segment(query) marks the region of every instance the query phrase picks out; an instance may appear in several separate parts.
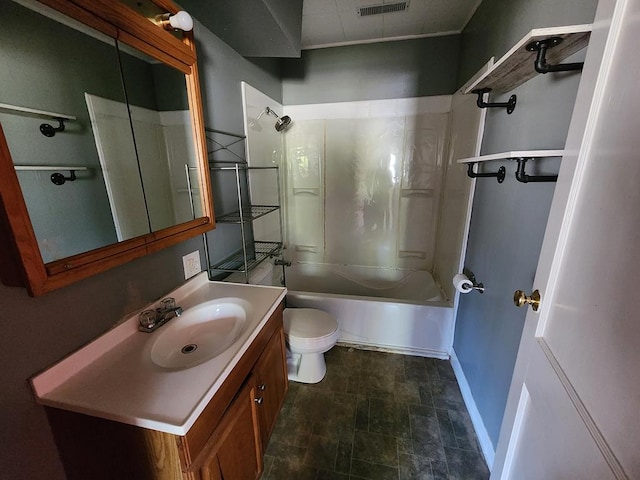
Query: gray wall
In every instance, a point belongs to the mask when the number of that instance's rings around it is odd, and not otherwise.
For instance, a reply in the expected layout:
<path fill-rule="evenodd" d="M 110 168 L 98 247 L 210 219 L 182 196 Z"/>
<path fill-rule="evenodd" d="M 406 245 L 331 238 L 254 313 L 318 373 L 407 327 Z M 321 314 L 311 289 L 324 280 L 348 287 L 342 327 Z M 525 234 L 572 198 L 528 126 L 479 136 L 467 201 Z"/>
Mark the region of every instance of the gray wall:
<path fill-rule="evenodd" d="M 280 76 L 280 61 L 276 59 L 249 59 L 242 57 L 229 46 L 200 24 L 196 24 L 196 33 L 199 65 L 201 70 L 208 73 L 202 79 L 205 123 L 207 127 L 233 133 L 244 135 L 244 126 L 241 81 L 245 81 L 277 101 L 282 102 L 282 92 Z M 241 248 L 241 234 L 238 225 L 219 224 L 215 231 L 208 234 L 209 250 L 212 259 L 219 260 Z M 217 216 L 237 209 L 237 200 L 235 175 L 225 172 L 212 172 L 212 183 L 214 191 L 214 207 Z M 237 158 L 222 151 L 210 156 L 210 160 L 237 160 Z M 222 143 L 230 143 L 236 138 L 208 133 L 208 137 Z M 234 148 L 234 152 L 243 153 L 242 149 Z M 210 148 L 218 147 L 213 143 L 209 143 Z"/>
<path fill-rule="evenodd" d="M 303 51 L 301 59 L 283 59 L 283 100 L 285 105 L 385 99 L 451 94 L 455 91 L 460 35 L 445 36 L 392 42 L 385 42 Z"/>
<path fill-rule="evenodd" d="M 513 306 L 512 296 L 516 289 L 531 291 L 555 183 L 519 184 L 514 177 L 515 163 L 506 161 L 484 164 L 486 171 L 495 170 L 503 164 L 507 170 L 507 179 L 500 185 L 493 179 L 477 179 L 466 259 L 466 265 L 486 287 L 485 295 L 471 294 L 461 296 L 457 320 L 454 347 L 491 440 L 496 446 L 526 311 Z M 518 94 L 516 111 L 508 116 L 504 109 L 493 109 L 488 112 L 482 154 L 531 149 L 563 149 L 580 78 L 578 73 L 539 75 L 507 95 L 495 96 L 496 101 L 506 100 L 511 93 Z M 559 2 L 552 0 L 484 0 L 463 32 L 458 84 L 462 84 L 492 56 L 499 58 L 532 28 L 587 23 L 593 21 L 597 0 L 575 0 Z M 560 159 L 549 159 L 527 167 L 534 173 L 557 173 Z M 575 59 L 585 57 L 582 51 Z"/>
<path fill-rule="evenodd" d="M 303 0 L 217 0 L 213 1 L 193 0 L 180 0 L 180 4 L 184 9 L 197 17 L 203 25 L 242 55 L 249 57 L 299 57 L 301 44 L 302 10 Z"/>
<path fill-rule="evenodd" d="M 60 480 L 65 478 L 43 409 L 34 402 L 28 383 L 29 378 L 101 334 L 121 319 L 183 283 L 181 256 L 203 247 L 201 239 L 196 238 L 38 298 L 29 298 L 24 289 L 0 286 L 0 310 L 2 314 L 0 325 L 0 361 L 2 368 L 0 379 L 0 445 L 0 476 L 7 479 Z M 267 70 L 244 59 L 208 32 L 199 27 L 196 33 L 201 42 L 199 50 L 200 60 L 199 68 L 206 101 L 207 121 L 215 127 L 237 131 L 242 127 L 242 107 L 239 81 L 244 79 L 276 98 L 281 98 L 276 62 L 266 62 Z"/>

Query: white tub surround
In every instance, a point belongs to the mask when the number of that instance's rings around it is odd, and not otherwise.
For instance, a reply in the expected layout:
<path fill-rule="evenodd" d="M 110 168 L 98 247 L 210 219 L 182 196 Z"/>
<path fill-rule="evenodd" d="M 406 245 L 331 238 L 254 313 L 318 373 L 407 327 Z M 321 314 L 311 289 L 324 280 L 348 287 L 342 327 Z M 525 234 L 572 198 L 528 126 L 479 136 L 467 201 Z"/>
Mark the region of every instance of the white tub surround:
<path fill-rule="evenodd" d="M 166 296 L 172 296 L 185 312 L 190 308 L 213 299 L 235 297 L 246 301 L 250 306 L 247 312 L 247 327 L 233 345 L 219 355 L 191 368 L 175 370 L 161 368 L 152 362 L 150 352 L 155 337 L 165 326 L 150 334 L 137 331 L 139 315 L 135 315 L 31 380 L 37 400 L 40 404 L 178 435 L 185 435 L 262 329 L 287 293 L 285 288 L 209 282 L 205 271 Z M 146 307 L 155 308 L 156 304 Z"/>
<path fill-rule="evenodd" d="M 427 302 L 439 302 L 444 300 L 441 292 L 428 271 L 421 270 L 415 271 L 398 269 L 329 264 L 313 264 L 297 263 L 287 269 L 287 283 L 291 290 L 365 297 L 373 297 L 395 301 L 423 304 Z"/>
<path fill-rule="evenodd" d="M 307 105 L 286 106 L 285 111 L 294 121 L 285 136 L 287 171 L 284 202 L 287 208 L 287 242 L 289 259 L 294 263 L 310 263 L 418 270 L 432 270 L 444 161 L 447 145 L 448 112 L 451 106 L 451 96 Z"/>
<path fill-rule="evenodd" d="M 298 263 L 287 269 L 287 282 L 289 289 L 287 296 L 287 305 L 291 307 L 320 309 L 334 315 L 339 325 L 338 343 L 399 353 L 447 359 L 453 343 L 453 310 L 450 304 L 444 300 L 440 291 L 429 272 L 350 266 L 302 264 Z"/>
<path fill-rule="evenodd" d="M 306 292 L 290 291 L 287 295 L 287 306 L 302 308 L 313 308 L 325 311 L 335 316 L 339 325 L 338 344 L 351 345 L 365 348 L 412 355 L 448 359 L 453 340 L 453 310 L 450 306 L 440 305 L 418 305 L 371 297 L 360 297 Z"/>

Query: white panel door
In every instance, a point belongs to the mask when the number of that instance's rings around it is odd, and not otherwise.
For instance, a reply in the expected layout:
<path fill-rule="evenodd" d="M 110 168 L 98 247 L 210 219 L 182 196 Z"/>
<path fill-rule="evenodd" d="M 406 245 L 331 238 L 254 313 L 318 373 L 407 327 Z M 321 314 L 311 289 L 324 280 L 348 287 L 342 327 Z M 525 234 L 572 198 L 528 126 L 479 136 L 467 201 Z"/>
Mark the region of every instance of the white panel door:
<path fill-rule="evenodd" d="M 496 457 L 492 478 L 521 480 L 588 479 L 640 479 L 640 316 L 634 299 L 640 265 L 640 187 L 640 54 L 640 0 L 601 0 L 599 6 L 562 165 L 534 285 L 541 292 L 542 300 L 539 312 L 528 311 Z"/>

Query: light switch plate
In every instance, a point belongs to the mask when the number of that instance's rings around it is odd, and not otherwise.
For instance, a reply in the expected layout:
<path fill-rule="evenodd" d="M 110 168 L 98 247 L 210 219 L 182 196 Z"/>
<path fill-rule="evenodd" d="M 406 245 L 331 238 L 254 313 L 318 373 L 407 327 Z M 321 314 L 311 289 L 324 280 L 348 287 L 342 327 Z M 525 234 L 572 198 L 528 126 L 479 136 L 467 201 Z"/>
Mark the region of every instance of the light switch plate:
<path fill-rule="evenodd" d="M 185 279 L 188 279 L 196 275 L 202 271 L 199 251 L 195 251 L 182 257 Z"/>

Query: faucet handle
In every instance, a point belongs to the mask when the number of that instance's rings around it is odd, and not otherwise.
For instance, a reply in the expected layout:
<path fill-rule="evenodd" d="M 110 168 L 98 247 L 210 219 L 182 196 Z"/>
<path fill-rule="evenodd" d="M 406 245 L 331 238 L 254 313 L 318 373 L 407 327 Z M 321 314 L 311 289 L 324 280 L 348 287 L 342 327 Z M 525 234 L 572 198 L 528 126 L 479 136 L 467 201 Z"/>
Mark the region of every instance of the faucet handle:
<path fill-rule="evenodd" d="M 160 306 L 161 310 L 166 311 L 176 308 L 176 303 L 174 298 L 172 297 L 166 297 L 160 301 Z"/>
<path fill-rule="evenodd" d="M 157 316 L 156 311 L 152 310 L 145 310 L 139 314 L 139 322 L 140 326 L 146 329 L 152 328 L 155 324 L 157 320 Z"/>

